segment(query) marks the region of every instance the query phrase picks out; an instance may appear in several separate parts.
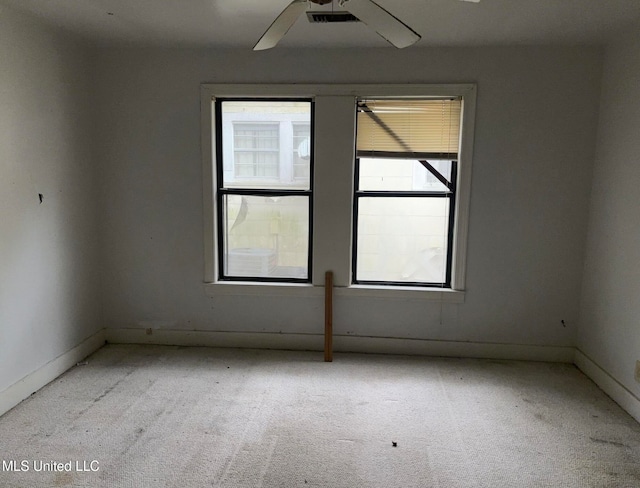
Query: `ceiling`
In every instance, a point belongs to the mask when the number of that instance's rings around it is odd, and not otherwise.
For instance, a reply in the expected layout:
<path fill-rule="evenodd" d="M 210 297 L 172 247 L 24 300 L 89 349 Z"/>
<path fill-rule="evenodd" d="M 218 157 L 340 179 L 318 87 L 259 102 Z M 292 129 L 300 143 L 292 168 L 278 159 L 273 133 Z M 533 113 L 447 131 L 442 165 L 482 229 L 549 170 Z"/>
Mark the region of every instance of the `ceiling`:
<path fill-rule="evenodd" d="M 35 14 L 48 22 L 103 44 L 155 45 L 189 47 L 237 47 L 250 49 L 290 0 L 0 0 L 2 4 Z M 379 4 L 417 31 L 423 37 L 414 47 L 525 44 L 588 44 L 605 42 L 612 35 L 640 23 L 640 0 L 483 0 L 479 3 L 469 3 L 456 0 L 376 0 Z M 294 25 L 277 48 L 314 47 L 370 47 L 389 46 L 386 42 L 361 23 L 335 24 L 310 24 L 304 15 Z M 340 7 L 313 5 L 315 11 Z"/>

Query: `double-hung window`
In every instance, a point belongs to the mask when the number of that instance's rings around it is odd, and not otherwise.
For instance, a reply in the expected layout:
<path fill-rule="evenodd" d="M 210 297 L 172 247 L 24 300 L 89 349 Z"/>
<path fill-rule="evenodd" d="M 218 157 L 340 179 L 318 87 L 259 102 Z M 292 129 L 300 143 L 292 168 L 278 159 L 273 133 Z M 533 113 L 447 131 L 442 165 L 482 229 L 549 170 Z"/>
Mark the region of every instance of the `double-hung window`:
<path fill-rule="evenodd" d="M 357 284 L 396 285 L 411 285 L 447 288 L 451 287 L 452 250 L 454 230 L 461 106 L 460 99 L 359 99 L 357 103 L 357 126 L 355 172 L 353 250 L 353 282 Z"/>
<path fill-rule="evenodd" d="M 324 284 L 324 271 L 333 271 L 337 293 L 358 296 L 407 296 L 440 300 L 463 300 L 464 294 L 475 102 L 475 85 L 288 85 L 202 85 L 202 107 L 205 280 L 209 293 L 236 293 L 317 295 Z"/>
<path fill-rule="evenodd" d="M 220 129 L 217 134 L 217 223 L 219 280 L 308 282 L 311 276 L 312 160 L 311 130 L 313 106 L 309 99 L 218 99 L 215 106 L 217 125 Z"/>

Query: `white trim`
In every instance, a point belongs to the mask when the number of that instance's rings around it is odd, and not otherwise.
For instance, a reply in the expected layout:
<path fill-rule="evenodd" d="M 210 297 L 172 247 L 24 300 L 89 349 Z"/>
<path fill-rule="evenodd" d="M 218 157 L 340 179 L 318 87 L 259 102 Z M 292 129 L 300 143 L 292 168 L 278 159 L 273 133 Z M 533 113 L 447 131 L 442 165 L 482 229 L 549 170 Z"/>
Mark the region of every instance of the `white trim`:
<path fill-rule="evenodd" d="M 201 86 L 201 145 L 203 184 L 203 219 L 204 257 L 204 281 L 209 282 L 215 281 L 217 274 L 215 255 L 215 231 L 217 223 L 217 218 L 214 210 L 215 206 L 214 201 L 215 174 L 213 170 L 213 164 L 215 152 L 215 139 L 212 135 L 215 128 L 213 119 L 212 106 L 212 95 L 206 86 Z"/>
<path fill-rule="evenodd" d="M 456 192 L 456 217 L 453 248 L 453 270 L 451 287 L 455 290 L 465 290 L 468 232 L 470 207 L 471 183 L 475 126 L 476 94 L 476 88 L 473 84 L 465 93 L 463 97 L 463 107 L 458 167 L 459 171 L 459 185 Z"/>
<path fill-rule="evenodd" d="M 610 374 L 577 348 L 574 363 L 581 371 L 591 379 L 622 408 L 633 417 L 636 421 L 640 422 L 640 399 L 617 380 Z"/>
<path fill-rule="evenodd" d="M 211 297 L 220 296 L 232 296 L 236 295 L 249 296 L 299 296 L 303 297 L 324 296 L 324 287 L 319 287 L 308 284 L 280 283 L 272 283 L 242 282 L 226 281 L 224 282 L 204 283 L 204 287 L 206 295 Z"/>
<path fill-rule="evenodd" d="M 357 297 L 364 297 L 383 298 L 408 300 L 419 300 L 450 303 L 464 303 L 465 297 L 465 292 L 456 290 L 446 289 L 392 286 L 354 285 L 347 287 L 338 287 L 334 289 L 334 296 Z"/>
<path fill-rule="evenodd" d="M 466 96 L 470 91 L 475 90 L 475 84 L 469 83 L 457 84 L 450 84 L 205 84 L 201 85 L 203 94 L 207 95 L 209 100 L 215 97 L 303 97 L 326 96 L 380 97 L 425 97 Z"/>
<path fill-rule="evenodd" d="M 82 342 L 82 343 L 39 368 L 8 387 L 0 393 L 0 416 L 8 411 L 35 392 L 55 379 L 77 363 L 97 350 L 105 344 L 105 331 L 102 329 Z"/>
<path fill-rule="evenodd" d="M 106 329 L 106 339 L 108 343 L 121 344 L 146 344 L 184 346 L 265 349 L 294 350 L 322 350 L 324 342 L 323 336 L 314 334 L 292 334 L 216 331 L 198 331 L 158 329 Z"/>
<path fill-rule="evenodd" d="M 551 346 L 485 343 L 415 339 L 387 338 L 347 336 L 336 336 L 333 342 L 335 351 L 348 352 L 414 355 L 437 357 L 472 358 L 535 361 L 572 363 L 574 356 L 574 348 L 565 346 Z"/>
<path fill-rule="evenodd" d="M 348 352 L 474 358 L 560 362 L 573 363 L 575 349 L 573 347 L 482 343 L 379 337 L 370 337 L 335 335 L 333 339 L 334 352 Z M 200 331 L 153 329 L 149 335 L 149 329 L 106 329 L 106 338 L 109 343 L 140 344 L 241 348 L 322 351 L 324 346 L 324 336 L 319 334 L 258 333 L 250 332 Z"/>
<path fill-rule="evenodd" d="M 314 182 L 313 249 L 313 265 L 312 272 L 314 285 L 323 286 L 325 279 L 325 271 L 333 271 L 333 281 L 335 286 L 348 286 L 351 282 L 351 258 L 353 210 L 353 184 L 355 155 L 356 101 L 353 96 L 316 96 L 315 101 Z"/>
<path fill-rule="evenodd" d="M 465 292 L 447 289 L 392 286 L 353 285 L 348 287 L 334 287 L 334 293 L 335 297 L 367 297 L 388 299 L 417 300 L 450 303 L 464 303 Z M 221 296 L 286 296 L 309 297 L 322 297 L 324 293 L 324 286 L 316 286 L 308 284 L 274 283 L 240 282 L 227 282 L 203 283 L 205 294 L 210 297 Z"/>

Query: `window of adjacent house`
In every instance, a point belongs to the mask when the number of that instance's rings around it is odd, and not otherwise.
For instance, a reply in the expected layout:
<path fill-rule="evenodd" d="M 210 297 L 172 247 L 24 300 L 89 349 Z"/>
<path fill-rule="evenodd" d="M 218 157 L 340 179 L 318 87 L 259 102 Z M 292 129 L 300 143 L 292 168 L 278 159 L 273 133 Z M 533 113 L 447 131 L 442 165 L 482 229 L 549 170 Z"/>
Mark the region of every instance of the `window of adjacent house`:
<path fill-rule="evenodd" d="M 246 178 L 278 178 L 279 172 L 279 124 L 256 124 L 241 122 L 234 124 L 234 174 L 237 179 Z"/>
<path fill-rule="evenodd" d="M 238 280 L 308 282 L 311 276 L 312 162 L 312 135 L 313 106 L 311 100 L 249 99 L 217 99 L 215 107 L 217 124 L 222 130 L 217 131 L 217 207 L 219 280 Z"/>
<path fill-rule="evenodd" d="M 353 233 L 352 281 L 357 284 L 413 285 L 436 287 L 450 287 L 452 278 L 452 255 L 455 219 L 458 153 L 460 133 L 461 99 L 359 99 L 357 103 L 357 123 Z"/>

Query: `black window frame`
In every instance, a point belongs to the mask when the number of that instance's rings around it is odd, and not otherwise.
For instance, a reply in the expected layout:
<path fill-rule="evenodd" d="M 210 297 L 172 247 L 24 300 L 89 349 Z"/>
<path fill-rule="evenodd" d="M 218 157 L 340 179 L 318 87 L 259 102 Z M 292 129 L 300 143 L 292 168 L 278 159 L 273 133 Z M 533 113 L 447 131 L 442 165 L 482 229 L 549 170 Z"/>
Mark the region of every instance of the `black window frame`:
<path fill-rule="evenodd" d="M 215 156 L 216 160 L 215 170 L 216 178 L 215 197 L 217 222 L 216 229 L 217 238 L 218 280 L 232 282 L 295 283 L 312 283 L 313 217 L 314 159 L 315 104 L 313 98 L 300 97 L 222 97 L 215 99 L 214 106 L 216 152 Z M 222 103 L 236 101 L 257 102 L 268 102 L 272 101 L 287 102 L 308 102 L 310 106 L 310 165 L 309 188 L 305 190 L 295 189 L 228 188 L 224 186 L 223 128 L 222 121 Z M 274 197 L 301 196 L 306 196 L 308 201 L 309 223 L 307 273 L 307 278 L 283 277 L 245 276 L 230 276 L 225 273 L 225 248 L 224 207 L 223 202 L 226 195 Z"/>
<path fill-rule="evenodd" d="M 369 154 L 362 151 L 356 154 L 354 172 L 353 223 L 352 236 L 352 283 L 356 285 L 395 286 L 440 288 L 451 288 L 453 261 L 453 247 L 456 213 L 455 205 L 456 201 L 458 157 L 448 153 L 391 153 L 377 152 Z M 359 200 L 364 197 L 373 198 L 409 197 L 428 198 L 445 198 L 449 199 L 447 250 L 445 274 L 445 282 L 383 281 L 377 280 L 359 280 L 357 276 Z M 440 191 L 418 190 L 414 191 L 364 190 L 359 189 L 360 177 L 360 158 L 379 159 L 393 159 L 416 160 L 422 164 L 432 175 L 446 186 L 448 190 Z M 442 160 L 451 161 L 450 181 L 431 165 L 427 160 Z"/>

